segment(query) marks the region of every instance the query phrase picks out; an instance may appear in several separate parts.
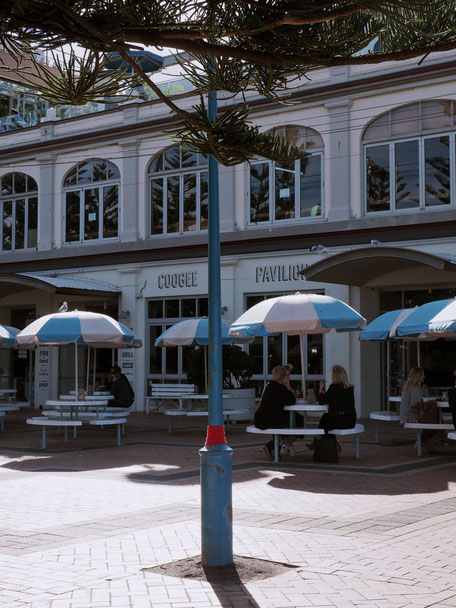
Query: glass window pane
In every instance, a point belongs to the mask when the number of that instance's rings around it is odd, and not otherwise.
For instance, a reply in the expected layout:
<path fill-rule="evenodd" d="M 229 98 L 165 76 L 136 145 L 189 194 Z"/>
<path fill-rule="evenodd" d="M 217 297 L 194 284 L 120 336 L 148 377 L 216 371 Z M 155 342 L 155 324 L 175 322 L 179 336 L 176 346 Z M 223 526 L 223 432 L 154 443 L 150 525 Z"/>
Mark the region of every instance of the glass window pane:
<path fill-rule="evenodd" d="M 182 156 L 182 167 L 188 167 L 197 166 L 198 158 L 198 157 L 197 153 L 193 152 L 190 151 L 184 148 L 181 150 Z"/>
<path fill-rule="evenodd" d="M 301 375 L 301 370 L 300 347 L 299 340 L 303 338 L 300 336 L 287 336 L 287 364 L 292 365 L 292 374 Z"/>
<path fill-rule="evenodd" d="M 153 179 L 151 182 L 151 234 L 163 234 L 163 179 Z"/>
<path fill-rule="evenodd" d="M 207 166 L 208 164 L 208 158 L 206 154 L 198 154 L 198 162 L 199 166 Z"/>
<path fill-rule="evenodd" d="M 307 337 L 307 375 L 323 375 L 323 335 L 315 335 L 309 334 Z"/>
<path fill-rule="evenodd" d="M 414 140 L 395 144 L 395 178 L 396 200 L 396 209 L 419 208 L 419 160 L 418 141 Z"/>
<path fill-rule="evenodd" d="M 390 210 L 390 170 L 389 145 L 381 145 L 367 148 L 366 155 L 366 160 L 367 182 L 366 186 L 367 192 L 367 211 L 370 212 Z"/>
<path fill-rule="evenodd" d="M 12 194 L 13 192 L 13 175 L 14 174 L 10 173 L 2 177 L 1 182 L 1 195 L 3 196 L 7 196 Z"/>
<path fill-rule="evenodd" d="M 432 100 L 428 101 L 422 102 L 422 126 L 423 130 L 438 129 L 444 129 L 451 128 L 452 126 L 453 115 L 452 108 L 454 102 L 446 100 L 438 101 L 440 100 Z"/>
<path fill-rule="evenodd" d="M 31 176 L 27 176 L 27 192 L 36 192 L 38 189 L 37 183 L 36 182 Z"/>
<path fill-rule="evenodd" d="M 321 185 L 321 171 L 322 157 L 319 155 L 314 155 L 301 160 L 300 183 L 300 217 L 316 216 L 321 215 L 321 202 L 322 198 Z"/>
<path fill-rule="evenodd" d="M 208 230 L 208 174 L 205 172 L 200 174 L 200 230 Z"/>
<path fill-rule="evenodd" d="M 114 164 L 108 161 L 107 160 L 106 174 L 106 178 L 107 180 L 112 179 L 119 179 L 120 177 L 120 173 L 118 167 Z"/>
<path fill-rule="evenodd" d="M 15 194 L 22 194 L 26 192 L 26 175 L 22 173 L 15 173 L 13 177 L 14 181 L 14 183 L 13 190 Z"/>
<path fill-rule="evenodd" d="M 208 298 L 198 298 L 198 309 L 197 314 L 199 317 L 208 316 Z"/>
<path fill-rule="evenodd" d="M 263 374 L 264 349 L 265 339 L 263 338 L 257 338 L 253 343 L 249 344 L 249 353 L 252 358 L 253 364 L 253 374 Z"/>
<path fill-rule="evenodd" d="M 163 170 L 163 155 L 161 152 L 161 154 L 154 158 L 151 162 L 149 166 L 149 173 L 155 173 Z"/>
<path fill-rule="evenodd" d="M 77 169 L 78 169 L 77 183 L 79 184 L 86 183 L 90 183 L 92 180 L 92 162 L 88 161 L 80 164 Z"/>
<path fill-rule="evenodd" d="M 163 300 L 151 300 L 149 301 L 148 302 L 148 318 L 163 318 Z"/>
<path fill-rule="evenodd" d="M 165 303 L 165 317 L 168 318 L 178 318 L 180 317 L 179 308 L 179 300 L 175 299 L 177 300 L 166 300 Z"/>
<path fill-rule="evenodd" d="M 178 176 L 172 176 L 167 179 L 167 228 L 166 232 L 171 233 L 179 232 L 179 204 L 180 180 Z"/>
<path fill-rule="evenodd" d="M 449 136 L 443 137 L 431 138 L 424 140 L 425 152 L 425 205 L 430 206 L 446 204 L 450 204 L 450 163 Z"/>
<path fill-rule="evenodd" d="M 100 189 L 96 188 L 91 188 L 84 190 L 84 240 L 99 239 L 99 201 Z"/>
<path fill-rule="evenodd" d="M 375 140 L 379 140 L 381 139 L 385 140 L 389 139 L 390 135 L 390 112 L 374 120 L 366 129 L 363 135 L 363 141 Z"/>
<path fill-rule="evenodd" d="M 252 295 L 246 297 L 246 303 L 245 310 L 247 310 L 254 306 L 256 304 L 264 300 L 264 297 L 261 295 Z"/>
<path fill-rule="evenodd" d="M 68 173 L 66 179 L 65 177 L 64 186 L 69 186 L 76 185 L 77 181 L 77 167 L 75 167 Z"/>
<path fill-rule="evenodd" d="M 78 241 L 80 238 L 80 191 L 66 192 L 66 210 L 65 214 L 66 220 L 66 224 L 65 241 L 68 242 Z"/>
<path fill-rule="evenodd" d="M 108 186 L 103 188 L 103 238 L 110 238 L 118 236 L 118 186 Z"/>
<path fill-rule="evenodd" d="M 15 201 L 16 212 L 15 221 L 15 232 L 14 249 L 23 249 L 25 246 L 24 240 L 25 240 L 25 199 L 19 199 Z"/>
<path fill-rule="evenodd" d="M 12 201 L 5 201 L 3 204 L 3 241 L 2 246 L 3 250 L 12 250 L 12 226 L 13 222 L 12 211 Z"/>
<path fill-rule="evenodd" d="M 28 228 L 27 247 L 31 248 L 35 248 L 37 245 L 37 230 L 38 200 L 36 197 L 28 198 Z"/>
<path fill-rule="evenodd" d="M 184 198 L 183 203 L 184 207 L 183 228 L 184 231 L 195 231 L 197 227 L 196 220 L 196 174 L 188 174 L 183 176 L 183 196 Z"/>
<path fill-rule="evenodd" d="M 250 171 L 250 222 L 260 222 L 269 221 L 269 165 L 268 161 L 263 163 L 256 163 L 251 166 Z"/>
<path fill-rule="evenodd" d="M 92 172 L 93 177 L 92 181 L 105 181 L 107 177 L 107 163 L 103 160 L 98 159 L 93 161 L 92 162 Z"/>
<path fill-rule="evenodd" d="M 154 344 L 156 339 L 162 334 L 164 330 L 161 325 L 150 325 L 150 340 L 149 373 L 154 374 L 162 374 L 162 347 L 155 347 Z"/>
<path fill-rule="evenodd" d="M 165 171 L 176 169 L 180 169 L 180 150 L 179 146 L 174 146 L 164 151 L 164 167 L 163 167 Z"/>
<path fill-rule="evenodd" d="M 419 103 L 411 104 L 392 110 L 391 115 L 391 120 L 392 136 L 403 136 L 412 135 L 420 132 L 419 109 Z"/>
<path fill-rule="evenodd" d="M 284 163 L 280 165 L 276 164 L 275 169 L 275 220 L 290 219 L 295 217 L 295 172 L 294 163 Z"/>
<path fill-rule="evenodd" d="M 268 368 L 267 373 L 271 373 L 272 369 L 277 365 L 282 365 L 282 347 L 283 335 L 281 334 L 277 336 L 267 336 L 268 354 Z"/>
<path fill-rule="evenodd" d="M 196 312 L 196 299 L 194 298 L 188 299 L 182 299 L 182 317 L 196 317 L 197 313 Z"/>
<path fill-rule="evenodd" d="M 166 372 L 166 374 L 178 374 L 178 357 L 179 347 L 165 347 Z"/>

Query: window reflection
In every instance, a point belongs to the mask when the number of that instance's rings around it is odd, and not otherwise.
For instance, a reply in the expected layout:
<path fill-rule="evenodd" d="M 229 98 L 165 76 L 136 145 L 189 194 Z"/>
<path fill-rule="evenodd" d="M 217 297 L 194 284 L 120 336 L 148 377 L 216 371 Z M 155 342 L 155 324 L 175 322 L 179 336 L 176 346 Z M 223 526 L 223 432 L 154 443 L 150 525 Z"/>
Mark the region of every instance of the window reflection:
<path fill-rule="evenodd" d="M 37 213 L 38 201 L 37 197 L 38 189 L 37 183 L 33 178 L 22 173 L 9 173 L 1 177 L 0 192 L 0 211 L 2 219 L 2 235 L 1 242 L 3 250 L 18 250 L 37 247 Z"/>

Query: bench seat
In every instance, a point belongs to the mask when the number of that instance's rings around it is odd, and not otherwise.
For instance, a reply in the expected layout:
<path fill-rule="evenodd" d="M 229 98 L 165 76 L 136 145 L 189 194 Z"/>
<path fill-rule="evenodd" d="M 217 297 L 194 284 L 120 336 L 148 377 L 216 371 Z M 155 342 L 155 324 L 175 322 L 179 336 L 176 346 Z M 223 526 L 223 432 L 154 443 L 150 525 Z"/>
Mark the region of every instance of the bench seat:
<path fill-rule="evenodd" d="M 78 420 L 72 420 L 68 419 L 62 420 L 50 419 L 43 417 L 35 417 L 26 419 L 26 424 L 41 426 L 42 428 L 42 448 L 46 450 L 46 429 L 54 426 L 63 427 L 65 432 L 64 441 L 66 442 L 68 439 L 68 427 L 73 427 L 74 432 L 72 436 L 76 439 L 77 427 L 82 426 L 82 421 Z"/>
<path fill-rule="evenodd" d="M 172 426 L 171 421 L 172 417 L 179 417 L 183 416 L 188 417 L 208 417 L 208 410 L 199 411 L 195 410 L 180 409 L 175 410 L 165 410 L 163 413 L 168 416 L 168 432 L 171 433 L 172 431 Z M 249 410 L 246 408 L 223 410 L 223 415 L 227 422 L 228 427 L 230 422 L 230 417 L 233 415 L 242 415 L 249 414 Z"/>
<path fill-rule="evenodd" d="M 179 402 L 179 409 L 182 409 L 182 402 L 181 397 L 187 394 L 195 394 L 196 390 L 196 384 L 170 384 L 150 383 L 149 388 L 151 394 L 145 397 L 145 410 L 148 415 L 150 412 L 150 401 L 161 401 L 174 400 Z"/>
<path fill-rule="evenodd" d="M 122 429 L 127 422 L 127 418 L 123 417 L 124 418 L 109 418 L 90 420 L 90 425 L 98 426 L 117 425 L 117 446 L 121 448 L 121 439 Z"/>
<path fill-rule="evenodd" d="M 404 424 L 404 428 L 416 429 L 417 433 L 417 455 L 420 456 L 422 455 L 422 446 L 421 435 L 423 430 L 440 430 L 444 431 L 447 430 L 451 431 L 455 431 L 454 424 L 450 423 L 410 423 L 408 422 Z"/>
<path fill-rule="evenodd" d="M 278 428 L 260 429 L 252 425 L 246 426 L 246 431 L 250 433 L 266 434 L 273 435 L 274 441 L 274 462 L 279 462 L 279 449 L 278 440 L 280 435 L 304 436 L 311 435 L 324 435 L 324 429 L 310 428 L 286 428 L 282 429 Z M 333 429 L 329 433 L 337 436 L 356 435 L 355 445 L 356 457 L 359 460 L 359 434 L 365 431 L 364 425 L 360 424 L 356 424 L 355 427 L 348 429 Z"/>
<path fill-rule="evenodd" d="M 379 411 L 375 412 L 371 412 L 369 417 L 375 421 L 375 440 L 377 444 L 379 442 L 378 421 L 387 422 L 400 422 L 400 417 L 398 413 L 394 411 Z"/>

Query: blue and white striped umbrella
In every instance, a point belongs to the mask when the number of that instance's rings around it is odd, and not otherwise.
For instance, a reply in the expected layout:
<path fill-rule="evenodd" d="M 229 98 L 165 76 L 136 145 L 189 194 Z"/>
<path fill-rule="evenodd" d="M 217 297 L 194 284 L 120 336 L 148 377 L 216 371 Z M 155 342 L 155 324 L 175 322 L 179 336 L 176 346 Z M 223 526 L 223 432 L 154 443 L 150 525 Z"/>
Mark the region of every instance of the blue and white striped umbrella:
<path fill-rule="evenodd" d="M 181 346 L 208 345 L 209 341 L 209 327 L 208 318 L 195 318 L 188 319 L 178 322 L 169 328 L 158 337 L 155 341 L 155 346 Z M 232 344 L 236 337 L 229 335 L 229 328 L 222 320 L 221 327 L 221 336 L 222 344 Z"/>
<path fill-rule="evenodd" d="M 16 328 L 10 326 L 0 325 L 0 347 L 11 347 L 17 344 L 16 336 L 20 330 Z"/>
<path fill-rule="evenodd" d="M 368 324 L 365 330 L 361 331 L 359 336 L 361 340 L 389 341 L 397 339 L 397 326 L 401 323 L 412 313 L 417 309 L 415 308 L 411 308 L 407 309 L 400 309 L 386 312 L 378 317 Z"/>
<path fill-rule="evenodd" d="M 337 331 L 350 331 L 361 330 L 366 327 L 366 320 L 352 308 L 340 300 L 326 295 L 297 293 L 269 299 L 259 302 L 240 316 L 232 325 L 229 334 L 234 335 L 242 335 L 251 336 L 263 331 L 270 333 L 284 332 L 291 335 L 323 334 L 333 329 Z M 303 395 L 305 395 L 305 375 L 302 339 L 300 339 L 300 346 Z"/>
<path fill-rule="evenodd" d="M 456 337 L 456 298 L 441 300 L 426 303 L 416 309 L 401 323 L 397 326 L 397 335 L 401 337 L 414 337 L 424 333 L 428 337 Z"/>
<path fill-rule="evenodd" d="M 131 343 L 135 339 L 134 335 L 125 325 L 106 315 L 98 313 L 74 310 L 66 312 L 60 312 L 43 316 L 30 324 L 23 330 L 17 334 L 17 342 L 22 345 L 77 344 L 114 346 Z"/>

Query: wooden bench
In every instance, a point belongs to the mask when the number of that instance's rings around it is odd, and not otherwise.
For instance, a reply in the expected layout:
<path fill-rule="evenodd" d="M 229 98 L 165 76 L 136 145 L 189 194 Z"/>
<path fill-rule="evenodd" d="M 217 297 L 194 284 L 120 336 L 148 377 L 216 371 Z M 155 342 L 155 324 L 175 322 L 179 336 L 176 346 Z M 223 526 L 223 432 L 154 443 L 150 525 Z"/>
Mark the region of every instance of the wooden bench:
<path fill-rule="evenodd" d="M 190 417 L 208 417 L 208 411 L 197 411 L 195 410 L 191 411 L 183 409 L 178 409 L 176 410 L 165 410 L 163 413 L 168 416 L 168 432 L 171 433 L 172 431 L 172 417 L 183 417 L 181 416 Z M 227 424 L 227 428 L 229 428 L 230 422 L 230 417 L 233 415 L 242 415 L 249 414 L 249 410 L 246 408 L 223 410 L 223 415 L 226 420 Z"/>
<path fill-rule="evenodd" d="M 312 428 L 307 427 L 305 428 L 279 428 L 259 429 L 252 425 L 246 426 L 246 432 L 257 434 L 272 435 L 274 442 L 274 461 L 275 463 L 279 462 L 279 437 L 284 435 L 301 436 L 307 436 L 324 435 L 324 429 Z"/>
<path fill-rule="evenodd" d="M 73 427 L 74 432 L 73 437 L 76 438 L 77 429 L 76 427 L 82 426 L 82 421 L 78 420 L 72 420 L 68 419 L 62 420 L 49 419 L 44 417 L 36 417 L 32 418 L 28 418 L 26 421 L 27 424 L 42 426 L 42 448 L 46 450 L 46 429 L 50 427 L 63 427 L 65 432 L 64 441 L 67 442 L 68 438 L 68 427 Z"/>
<path fill-rule="evenodd" d="M 109 425 L 117 425 L 117 446 L 121 448 L 121 440 L 122 430 L 127 421 L 127 418 L 106 418 L 100 419 L 90 420 L 90 424 L 96 426 L 101 426 L 103 427 Z"/>
<path fill-rule="evenodd" d="M 375 420 L 375 439 L 376 443 L 379 443 L 378 423 L 379 421 L 386 422 L 396 422 L 400 421 L 400 417 L 398 413 L 394 411 L 379 411 L 375 412 L 370 412 L 369 418 Z"/>
<path fill-rule="evenodd" d="M 450 423 L 412 423 L 408 422 L 404 424 L 404 428 L 409 428 L 417 430 L 417 455 L 420 456 L 422 455 L 422 447 L 421 434 L 423 430 L 440 430 L 444 431 L 447 430 L 451 431 L 455 431 L 454 424 Z"/>
<path fill-rule="evenodd" d="M 145 397 L 145 410 L 148 415 L 150 412 L 150 402 L 155 400 L 156 401 L 161 402 L 169 400 L 174 401 L 178 401 L 179 405 L 179 410 L 183 408 L 181 397 L 186 394 L 195 394 L 196 390 L 196 386 L 193 384 L 160 384 L 150 383 L 150 395 Z M 160 403 L 155 407 L 155 411 L 158 411 L 162 403 Z"/>

